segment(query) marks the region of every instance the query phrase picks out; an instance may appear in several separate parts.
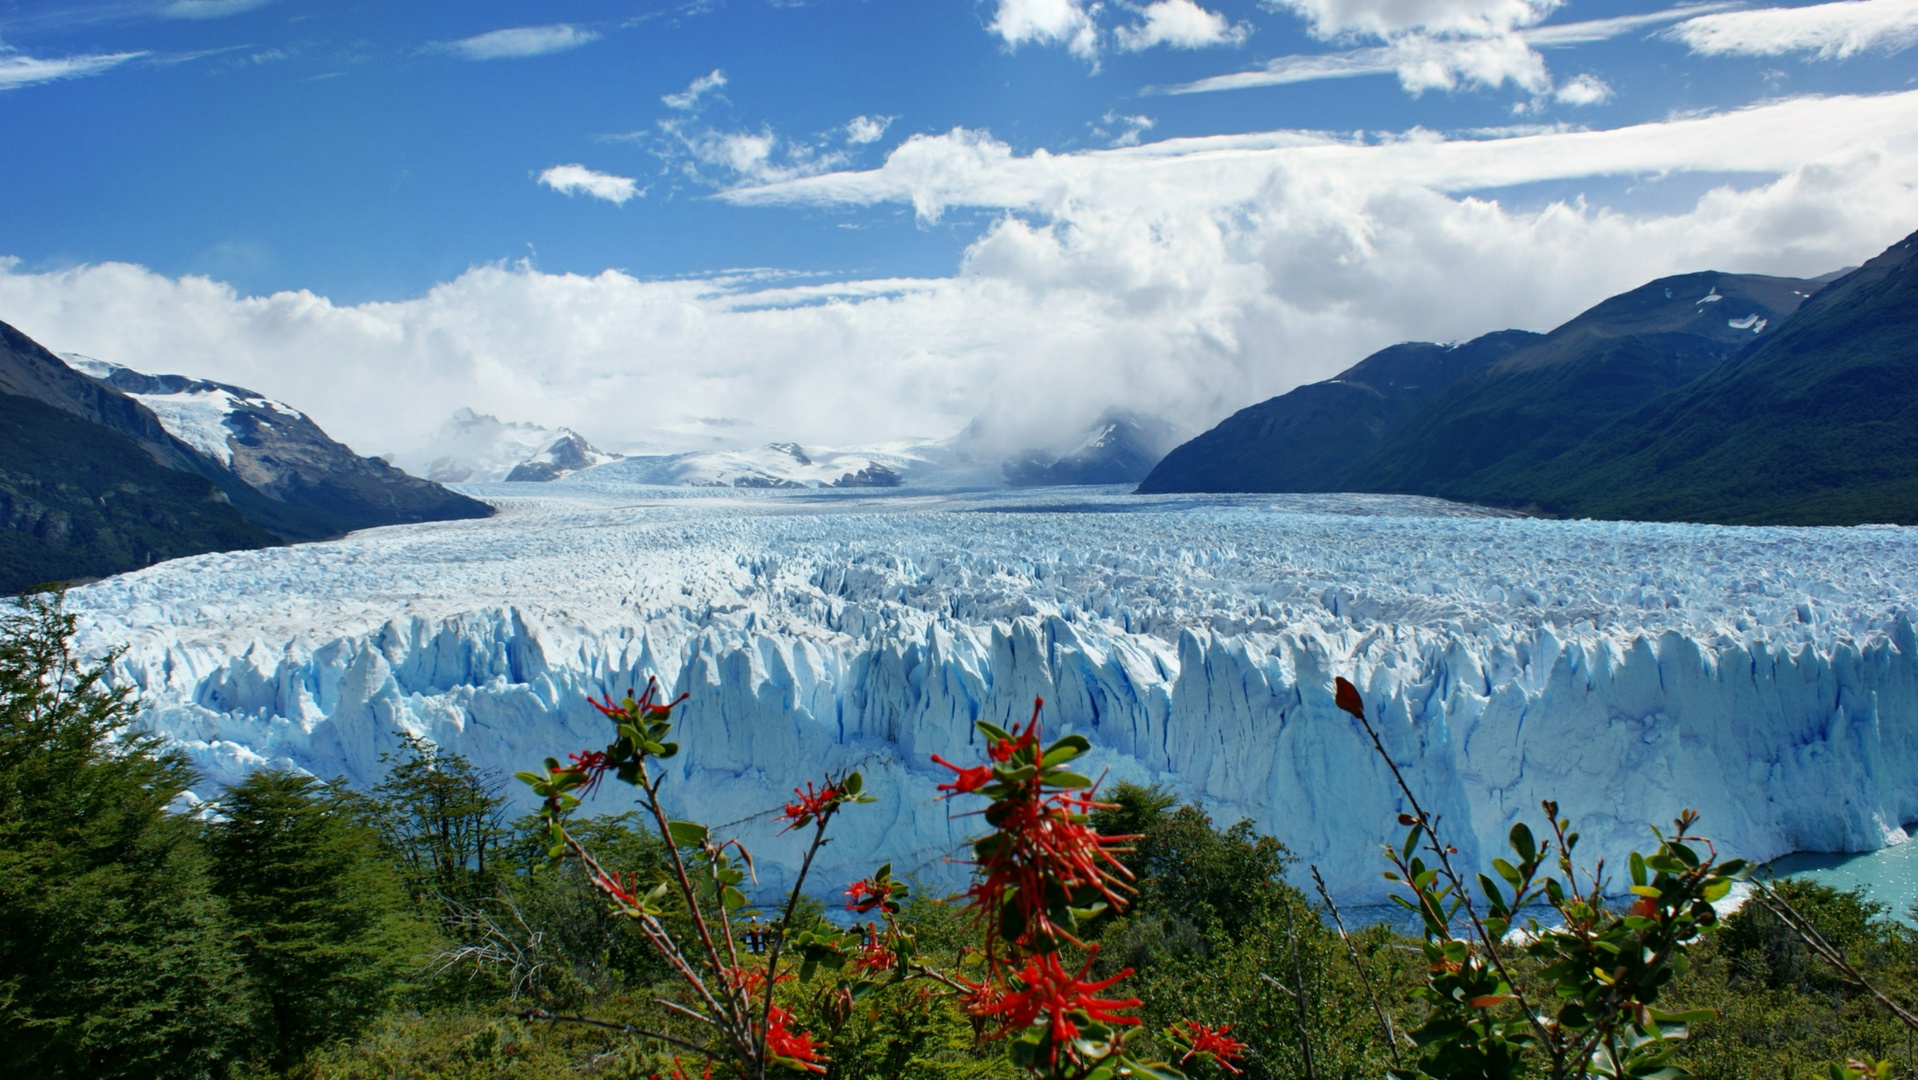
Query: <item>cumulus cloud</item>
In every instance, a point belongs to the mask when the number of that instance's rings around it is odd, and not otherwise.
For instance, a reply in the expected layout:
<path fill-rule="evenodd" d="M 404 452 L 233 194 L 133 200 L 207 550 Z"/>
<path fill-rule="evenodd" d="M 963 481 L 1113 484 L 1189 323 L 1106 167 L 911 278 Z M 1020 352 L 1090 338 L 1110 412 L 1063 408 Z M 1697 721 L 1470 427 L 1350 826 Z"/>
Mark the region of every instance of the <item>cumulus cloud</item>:
<path fill-rule="evenodd" d="M 1561 103 L 1576 106 L 1585 106 L 1602 104 L 1610 100 L 1614 91 L 1604 80 L 1589 74 L 1581 74 L 1555 88 L 1553 97 Z"/>
<path fill-rule="evenodd" d="M 854 118 L 845 126 L 846 141 L 854 145 L 867 145 L 879 140 L 896 117 L 890 116 L 871 117 L 862 115 Z"/>
<path fill-rule="evenodd" d="M 539 175 L 538 182 L 556 191 L 568 194 L 585 194 L 620 206 L 640 193 L 634 179 L 595 171 L 578 164 L 568 164 L 548 168 Z"/>
<path fill-rule="evenodd" d="M 706 75 L 696 78 L 688 86 L 686 90 L 679 93 L 664 95 L 660 100 L 670 108 L 683 111 L 691 111 L 696 109 L 702 97 L 715 90 L 722 88 L 728 83 L 722 70 L 716 69 Z"/>
<path fill-rule="evenodd" d="M 0 46 L 0 91 L 53 81 L 95 75 L 147 54 L 143 51 L 109 54 L 93 54 L 56 58 L 35 58 Z"/>
<path fill-rule="evenodd" d="M 1669 34 L 1701 55 L 1776 56 L 1796 52 L 1809 53 L 1820 59 L 1844 59 L 1866 51 L 1898 52 L 1918 43 L 1918 0 L 1845 0 L 1802 7 L 1731 11 L 1692 18 L 1672 28 Z"/>
<path fill-rule="evenodd" d="M 1099 32 L 1092 15 L 1080 0 L 998 0 L 994 18 L 988 29 L 1000 37 L 1010 49 L 1025 44 L 1063 44 L 1075 55 L 1088 60 L 1096 59 L 1099 48 Z"/>
<path fill-rule="evenodd" d="M 533 57 L 571 50 L 597 40 L 600 36 L 597 32 L 567 24 L 546 25 L 500 29 L 447 43 L 445 48 L 467 59 L 480 60 Z"/>
<path fill-rule="evenodd" d="M 1232 24 L 1222 14 L 1204 9 L 1192 0 L 1157 0 L 1139 11 L 1141 21 L 1136 25 L 1119 27 L 1116 32 L 1117 46 L 1124 51 L 1139 51 L 1159 45 L 1188 49 L 1240 44 L 1252 30 L 1248 24 Z"/>
<path fill-rule="evenodd" d="M 411 300 L 342 306 L 305 291 L 248 297 L 207 278 L 171 278 L 121 263 L 34 274 L 0 266 L 0 317 L 48 345 L 153 370 L 191 370 L 289 399 L 362 451 L 414 445 L 457 406 L 575 428 L 598 444 L 624 445 L 636 433 L 605 401 L 644 400 L 669 417 L 725 416 L 751 421 L 754 434 L 836 444 L 953 433 L 990 406 L 1010 441 L 1039 446 L 1117 404 L 1197 427 L 1305 380 L 1324 378 L 1394 340 L 1453 340 L 1509 326 L 1546 330 L 1602 298 L 1664 274 L 1705 269 L 1808 275 L 1863 260 L 1910 231 L 1918 213 L 1918 92 L 1872 97 L 1799 98 L 1737 111 L 1594 132 L 1548 130 L 1466 141 L 1419 131 L 1368 141 L 1291 131 L 1172 140 L 1123 149 L 1021 156 L 981 131 L 908 138 L 878 168 L 801 178 L 723 196 L 734 203 L 852 206 L 908 203 L 924 215 L 970 206 L 990 217 L 950 276 L 815 284 L 741 276 L 647 282 L 613 271 L 587 276 L 542 273 L 526 266 L 482 265 Z M 1514 209 L 1487 192 L 1536 181 L 1689 171 L 1753 175 L 1746 187 L 1716 186 L 1682 209 L 1639 215 L 1592 198 Z"/>

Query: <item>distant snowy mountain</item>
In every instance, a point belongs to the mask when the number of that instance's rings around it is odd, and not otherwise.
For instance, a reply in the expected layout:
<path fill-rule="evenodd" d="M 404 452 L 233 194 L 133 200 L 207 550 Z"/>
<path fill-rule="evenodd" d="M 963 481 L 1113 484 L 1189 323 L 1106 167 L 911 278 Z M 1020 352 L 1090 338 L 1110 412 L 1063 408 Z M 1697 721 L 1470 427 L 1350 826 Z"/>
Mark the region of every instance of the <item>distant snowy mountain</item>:
<path fill-rule="evenodd" d="M 1000 468 L 1008 484 L 1015 486 L 1084 485 L 1137 483 L 1145 478 L 1172 447 L 1180 441 L 1172 426 L 1157 418 L 1124 412 L 1109 412 L 1098 419 L 1075 444 L 1051 450 L 1030 450 L 1005 461 Z"/>
<path fill-rule="evenodd" d="M 486 505 L 407 474 L 378 459 L 363 457 L 330 437 L 302 411 L 242 387 L 179 375 L 152 375 L 79 354 L 63 355 L 66 365 L 150 409 L 168 433 L 234 477 L 265 500 L 242 499 L 235 503 L 248 517 L 285 538 L 299 540 L 334 536 L 357 529 L 411 522 L 483 517 L 492 512 Z M 228 483 L 229 498 L 237 493 Z"/>
<path fill-rule="evenodd" d="M 594 471 L 594 476 L 618 482 L 662 485 L 772 489 L 816 487 L 894 487 L 903 485 L 910 475 L 924 479 L 944 475 L 949 469 L 928 444 L 895 444 L 879 448 L 845 449 L 809 449 L 792 442 L 777 442 L 751 448 L 732 450 L 705 450 L 671 454 L 636 455 Z"/>
<path fill-rule="evenodd" d="M 622 459 L 622 455 L 600 452 L 578 434 L 562 428 L 558 437 L 546 449 L 518 464 L 504 479 L 509 482 L 551 482 L 568 474 Z"/>
<path fill-rule="evenodd" d="M 471 408 L 460 408 L 444 423 L 424 447 L 391 457 L 394 464 L 412 474 L 441 483 L 480 483 L 513 480 L 555 480 L 566 473 L 616 459 L 620 456 L 601 453 L 568 428 L 551 429 L 528 422 L 503 422 L 493 415 L 476 413 Z M 533 466 L 527 474 L 513 475 L 523 465 Z"/>

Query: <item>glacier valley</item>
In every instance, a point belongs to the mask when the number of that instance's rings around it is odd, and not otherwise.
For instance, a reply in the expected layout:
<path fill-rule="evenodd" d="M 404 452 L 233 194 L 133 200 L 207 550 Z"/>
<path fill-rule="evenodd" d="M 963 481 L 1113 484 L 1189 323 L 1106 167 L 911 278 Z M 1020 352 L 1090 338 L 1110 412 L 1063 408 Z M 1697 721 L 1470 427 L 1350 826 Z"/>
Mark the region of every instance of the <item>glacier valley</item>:
<path fill-rule="evenodd" d="M 1401 799 L 1361 729 L 1332 704 L 1334 675 L 1358 684 L 1390 750 L 1469 859 L 1490 860 L 1511 824 L 1554 797 L 1587 837 L 1580 854 L 1618 861 L 1682 807 L 1697 807 L 1722 852 L 1763 860 L 1792 851 L 1867 851 L 1903 841 L 1918 812 L 1918 530 L 1751 528 L 1520 519 L 1431 500 L 1384 496 L 1129 496 L 1119 490 L 718 492 L 627 485 L 596 469 L 550 484 L 472 485 L 461 490 L 501 507 L 496 518 L 372 529 L 333 542 L 181 559 L 73 590 L 83 646 L 137 694 L 142 722 L 186 749 L 203 774 L 198 800 L 268 763 L 370 785 L 404 730 L 505 773 L 606 743 L 607 726 L 586 697 L 659 681 L 689 694 L 667 794 L 676 815 L 707 820 L 751 847 L 767 886 L 791 873 L 801 845 L 771 820 L 793 787 L 830 770 L 862 769 L 879 803 L 847 810 L 816 872 L 822 894 L 888 860 L 934 888 L 958 883 L 974 819 L 934 790 L 949 774 L 928 757 L 979 758 L 972 720 L 1015 721 L 1043 694 L 1048 735 L 1079 732 L 1093 742 L 1092 774 L 1168 785 L 1227 824 L 1246 817 L 1322 871 L 1337 895 L 1364 904 L 1382 896 L 1380 843 L 1394 836 Z M 609 783 L 588 812 L 626 810 L 621 786 Z"/>

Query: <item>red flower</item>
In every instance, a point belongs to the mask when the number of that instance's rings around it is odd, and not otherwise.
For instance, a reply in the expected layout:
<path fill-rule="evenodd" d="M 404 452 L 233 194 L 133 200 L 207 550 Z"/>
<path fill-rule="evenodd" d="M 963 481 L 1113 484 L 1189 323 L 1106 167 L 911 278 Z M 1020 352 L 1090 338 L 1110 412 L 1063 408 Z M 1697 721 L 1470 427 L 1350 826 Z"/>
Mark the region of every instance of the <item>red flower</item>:
<path fill-rule="evenodd" d="M 1641 897 L 1631 906 L 1631 914 L 1648 918 L 1656 918 L 1657 912 L 1657 905 L 1651 897 Z"/>
<path fill-rule="evenodd" d="M 602 751 L 587 751 L 568 754 L 572 764 L 556 771 L 581 775 L 585 777 L 585 782 L 580 789 L 581 796 L 590 795 L 597 787 L 610 765 L 607 755 Z"/>
<path fill-rule="evenodd" d="M 1005 992 L 997 1001 L 976 1010 L 975 1015 L 1000 1017 L 1002 1026 L 992 1037 L 997 1037 L 1041 1023 L 1046 1026 L 1056 1062 L 1059 1046 L 1080 1036 L 1082 1023 L 1133 1025 L 1140 1023 L 1139 1018 L 1121 1015 L 1119 1011 L 1140 1007 L 1139 998 L 1107 999 L 1095 995 L 1133 974 L 1129 968 L 1106 980 L 1086 981 L 1094 957 L 1090 956 L 1076 974 L 1065 971 L 1055 952 L 1030 957 L 1016 977 L 1019 989 Z"/>
<path fill-rule="evenodd" d="M 875 924 L 868 923 L 864 940 L 860 943 L 860 952 L 850 960 L 852 969 L 856 976 L 886 972 L 894 966 L 891 930 L 883 939 L 879 935 Z"/>
<path fill-rule="evenodd" d="M 811 823 L 815 817 L 823 819 L 836 808 L 845 795 L 843 789 L 838 784 L 828 783 L 815 793 L 812 783 L 808 782 L 804 791 L 795 787 L 794 792 L 798 799 L 796 803 L 786 804 L 781 817 L 788 823 L 782 833 Z"/>
<path fill-rule="evenodd" d="M 993 780 L 993 771 L 990 765 L 984 765 L 966 768 L 955 765 L 935 754 L 931 756 L 932 761 L 953 770 L 957 775 L 951 783 L 939 785 L 937 790 L 958 794 L 974 793 Z"/>
<path fill-rule="evenodd" d="M 791 1019 L 790 1012 L 785 1008 L 774 1006 L 769 1010 L 765 1031 L 765 1044 L 768 1052 L 776 1058 L 796 1064 L 809 1072 L 824 1073 L 826 1069 L 813 1044 L 813 1036 L 807 1032 L 792 1032 L 788 1028 Z"/>
<path fill-rule="evenodd" d="M 1227 1035 L 1234 1025 L 1226 1024 L 1211 1028 L 1194 1021 L 1184 1021 L 1185 1031 L 1174 1027 L 1171 1032 L 1175 1040 L 1188 1048 L 1180 1060 L 1181 1064 L 1197 1055 L 1209 1056 L 1221 1067 L 1236 1075 L 1242 1071 L 1231 1064 L 1242 1057 L 1246 1044 Z"/>
<path fill-rule="evenodd" d="M 1336 677 L 1335 682 L 1335 703 L 1338 708 L 1360 719 L 1364 719 L 1364 707 L 1362 698 L 1352 683 L 1342 677 Z"/>
<path fill-rule="evenodd" d="M 890 895 L 890 891 L 868 878 L 853 882 L 846 892 L 852 901 L 846 905 L 847 910 L 862 914 L 867 913 L 882 905 Z"/>

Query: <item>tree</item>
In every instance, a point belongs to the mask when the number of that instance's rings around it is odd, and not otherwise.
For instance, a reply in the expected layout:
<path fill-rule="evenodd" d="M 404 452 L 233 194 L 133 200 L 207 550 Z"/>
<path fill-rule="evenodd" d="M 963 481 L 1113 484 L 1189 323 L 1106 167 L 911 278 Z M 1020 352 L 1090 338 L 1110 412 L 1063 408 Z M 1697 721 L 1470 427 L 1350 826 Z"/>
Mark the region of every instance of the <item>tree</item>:
<path fill-rule="evenodd" d="M 475 768 L 464 756 L 443 752 L 431 742 L 406 732 L 399 733 L 406 749 L 401 754 L 382 754 L 380 760 L 390 767 L 387 776 L 371 790 L 366 810 L 378 824 L 387 846 L 397 855 L 408 883 L 425 910 L 442 915 L 450 902 L 454 909 L 491 899 L 497 894 L 502 873 L 501 856 L 509 835 L 506 806 L 497 777 Z"/>
<path fill-rule="evenodd" d="M 355 816 L 346 800 L 312 777 L 281 770 L 261 770 L 227 792 L 218 804 L 222 818 L 208 828 L 215 891 L 226 901 L 236 927 L 235 937 L 263 1005 L 260 1035 L 268 1049 L 260 1056 L 278 1069 L 293 1065 L 314 1044 L 356 1033 L 384 1007 L 427 950 L 430 928 L 418 918 L 406 889 L 374 830 Z"/>
<path fill-rule="evenodd" d="M 133 727 L 129 696 L 104 685 L 105 664 L 86 666 L 71 651 L 74 621 L 56 598 L 30 597 L 0 619 L 0 1031 L 0 1074 L 25 1078 L 199 1078 L 225 1075 L 248 1031 L 252 1002 L 220 900 L 212 893 L 195 822 L 165 809 L 195 779 L 184 758 Z"/>

